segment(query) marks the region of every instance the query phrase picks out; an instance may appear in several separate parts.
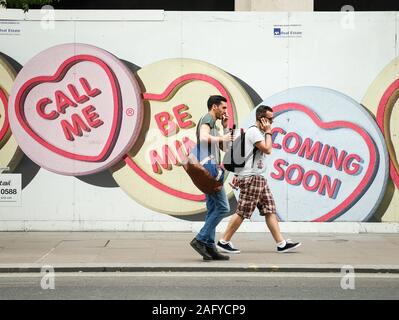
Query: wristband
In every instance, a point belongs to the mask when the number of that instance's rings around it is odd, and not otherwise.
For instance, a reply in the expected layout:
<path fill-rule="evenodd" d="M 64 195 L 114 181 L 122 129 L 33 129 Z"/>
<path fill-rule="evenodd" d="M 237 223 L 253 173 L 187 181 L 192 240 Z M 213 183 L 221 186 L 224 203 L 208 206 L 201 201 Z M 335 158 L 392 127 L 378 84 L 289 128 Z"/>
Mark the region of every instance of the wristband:
<path fill-rule="evenodd" d="M 265 135 L 269 135 L 272 136 L 272 134 L 270 133 L 265 133 Z"/>

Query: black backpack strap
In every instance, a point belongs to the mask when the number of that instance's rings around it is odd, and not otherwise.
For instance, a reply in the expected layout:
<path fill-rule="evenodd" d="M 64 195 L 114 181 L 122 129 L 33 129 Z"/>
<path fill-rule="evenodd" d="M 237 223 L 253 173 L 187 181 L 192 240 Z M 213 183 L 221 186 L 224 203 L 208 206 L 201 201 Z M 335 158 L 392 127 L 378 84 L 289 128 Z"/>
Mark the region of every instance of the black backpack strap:
<path fill-rule="evenodd" d="M 253 158 L 252 165 L 252 169 L 254 167 L 255 157 L 256 153 L 258 149 L 257 147 L 254 147 L 252 154 Z"/>
<path fill-rule="evenodd" d="M 253 156 L 252 163 L 252 168 L 254 167 L 255 157 L 258 150 L 258 149 L 255 145 L 252 152 L 252 158 Z M 252 127 L 257 127 L 254 125 L 252 126 L 250 126 L 247 130 L 248 132 L 248 129 Z"/>
<path fill-rule="evenodd" d="M 244 141 L 242 142 L 241 140 L 241 157 L 244 157 L 245 155 L 245 140 L 244 131 L 241 127 L 241 137 L 244 137 Z"/>

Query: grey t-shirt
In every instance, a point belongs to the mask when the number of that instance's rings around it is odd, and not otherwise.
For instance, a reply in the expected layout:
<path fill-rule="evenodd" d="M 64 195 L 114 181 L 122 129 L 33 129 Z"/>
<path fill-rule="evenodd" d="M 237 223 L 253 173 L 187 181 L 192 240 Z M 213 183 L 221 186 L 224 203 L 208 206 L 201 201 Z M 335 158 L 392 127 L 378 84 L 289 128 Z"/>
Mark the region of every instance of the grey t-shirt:
<path fill-rule="evenodd" d="M 249 157 L 245 164 L 245 166 L 241 168 L 237 168 L 236 173 L 239 177 L 242 177 L 254 175 L 262 175 L 266 170 L 266 155 L 258 149 L 256 152 L 254 162 L 253 159 L 252 154 L 254 150 L 255 145 L 257 142 L 265 140 L 265 136 L 259 128 L 254 126 L 249 128 L 248 128 L 245 134 L 245 158 Z"/>
<path fill-rule="evenodd" d="M 197 126 L 197 130 L 196 133 L 197 137 L 197 141 L 201 141 L 199 139 L 200 127 L 204 124 L 205 124 L 209 125 L 210 129 L 210 135 L 215 136 L 220 136 L 219 132 L 219 128 L 216 125 L 216 119 L 215 119 L 211 116 L 212 115 L 208 113 L 202 117 L 199 122 Z M 220 164 L 220 157 L 221 159 L 220 152 L 219 143 L 213 143 L 201 142 L 201 150 L 207 150 L 209 156 L 211 153 L 215 158 L 216 163 Z"/>

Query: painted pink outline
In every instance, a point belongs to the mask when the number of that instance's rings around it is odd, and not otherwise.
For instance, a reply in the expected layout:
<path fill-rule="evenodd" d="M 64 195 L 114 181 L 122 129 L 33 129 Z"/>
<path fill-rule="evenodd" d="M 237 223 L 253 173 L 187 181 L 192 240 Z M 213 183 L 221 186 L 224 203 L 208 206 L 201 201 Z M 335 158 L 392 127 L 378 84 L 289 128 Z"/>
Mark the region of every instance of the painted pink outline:
<path fill-rule="evenodd" d="M 0 131 L 0 140 L 1 142 L 7 133 L 9 128 L 8 109 L 8 98 L 2 88 L 0 88 L 0 98 L 4 106 L 5 112 L 5 119 L 2 127 Z"/>
<path fill-rule="evenodd" d="M 385 131 L 384 119 L 388 110 L 388 104 L 389 100 L 395 93 L 399 88 L 399 79 L 397 79 L 387 88 L 382 97 L 379 103 L 377 111 L 377 122 L 380 129 L 386 140 L 391 138 L 386 136 Z M 394 164 L 392 159 L 390 159 L 390 175 L 395 185 L 399 190 L 399 173 L 396 168 Z"/>
<path fill-rule="evenodd" d="M 227 100 L 227 109 L 230 116 L 228 124 L 231 128 L 234 123 L 234 113 L 230 97 L 227 91 L 219 81 L 208 75 L 197 73 L 190 73 L 177 78 L 169 84 L 167 88 L 160 94 L 143 93 L 143 100 L 149 100 L 162 101 L 168 99 L 172 95 L 174 90 L 176 90 L 187 83 L 194 80 L 203 81 L 213 85 Z M 165 185 L 159 182 L 155 179 L 151 177 L 142 169 L 138 166 L 132 158 L 131 159 L 128 154 L 125 157 L 125 163 L 137 173 L 145 181 L 160 190 L 176 197 L 193 201 L 205 201 L 205 195 L 196 195 L 176 190 Z"/>
<path fill-rule="evenodd" d="M 21 125 L 30 136 L 39 143 L 51 151 L 67 158 L 89 162 L 98 162 L 104 160 L 104 158 L 108 156 L 115 142 L 116 133 L 121 121 L 121 117 L 119 117 L 120 106 L 119 95 L 119 87 L 113 73 L 106 63 L 99 58 L 89 55 L 76 55 L 64 61 L 53 76 L 39 76 L 29 80 L 19 89 L 15 102 L 15 110 L 18 120 Z M 26 121 L 23 108 L 26 97 L 31 90 L 36 86 L 46 82 L 58 82 L 63 78 L 72 66 L 83 61 L 87 61 L 95 63 L 101 67 L 106 72 L 111 84 L 113 95 L 114 108 L 113 121 L 110 134 L 102 151 L 97 156 L 89 156 L 72 153 L 61 149 L 49 143 L 41 137 L 30 127 Z"/>
<path fill-rule="evenodd" d="M 303 105 L 296 103 L 286 103 L 273 107 L 274 113 L 278 115 L 287 110 L 294 110 L 303 112 L 309 116 L 321 129 L 332 129 L 342 127 L 348 128 L 353 130 L 361 136 L 365 141 L 369 150 L 370 162 L 365 175 L 358 186 L 356 188 L 341 204 L 329 212 L 316 219 L 312 220 L 314 222 L 322 222 L 331 221 L 337 218 L 344 212 L 346 208 L 350 206 L 368 186 L 374 172 L 377 161 L 376 160 L 376 153 L 377 151 L 371 138 L 367 133 L 367 132 L 352 122 L 344 121 L 323 122 L 314 112 Z"/>
<path fill-rule="evenodd" d="M 219 81 L 212 77 L 204 74 L 196 73 L 190 73 L 177 78 L 160 94 L 143 93 L 143 100 L 149 100 L 162 101 L 168 99 L 175 88 L 178 88 L 189 82 L 194 80 L 203 81 L 208 83 L 212 85 L 218 89 L 222 96 L 226 97 L 227 101 L 227 105 L 228 113 L 231 117 L 229 118 L 228 125 L 230 128 L 234 123 L 234 114 L 231 102 L 230 97 L 227 91 Z"/>

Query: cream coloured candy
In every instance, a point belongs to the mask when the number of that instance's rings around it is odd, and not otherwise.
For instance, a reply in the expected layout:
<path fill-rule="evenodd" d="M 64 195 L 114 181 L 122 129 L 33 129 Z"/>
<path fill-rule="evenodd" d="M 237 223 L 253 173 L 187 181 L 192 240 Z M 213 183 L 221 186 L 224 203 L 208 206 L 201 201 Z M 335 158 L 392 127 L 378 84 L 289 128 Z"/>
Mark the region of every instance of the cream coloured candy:
<path fill-rule="evenodd" d="M 390 158 L 390 176 L 395 186 L 391 196 L 384 198 L 383 202 L 387 207 L 386 212 L 382 218 L 384 222 L 393 221 L 397 221 L 398 206 L 399 200 L 399 164 L 398 160 L 399 144 L 399 98 L 399 56 L 390 62 L 376 77 L 367 90 L 362 100 L 362 104 L 374 115 L 381 130 L 383 132 Z"/>
<path fill-rule="evenodd" d="M 12 66 L 2 57 L 0 57 L 0 168 L 6 172 L 5 168 L 9 168 L 9 171 L 13 171 L 22 158 L 23 154 L 11 132 L 8 116 L 8 106 L 9 94 L 15 78 L 16 73 Z"/>
<path fill-rule="evenodd" d="M 136 73 L 143 86 L 143 93 L 145 113 L 144 125 L 139 141 L 127 155 L 124 162 L 113 168 L 113 176 L 122 189 L 137 202 L 155 211 L 175 215 L 190 215 L 205 211 L 205 197 L 194 185 L 184 170 L 181 164 L 188 152 L 196 143 L 196 126 L 200 118 L 208 112 L 207 101 L 210 95 L 221 95 L 227 98 L 229 121 L 229 128 L 234 123 L 238 124 L 250 111 L 254 105 L 246 92 L 236 80 L 225 72 L 217 67 L 202 61 L 190 59 L 167 59 L 145 66 Z M 231 188 L 226 185 L 227 196 L 232 197 Z M 220 134 L 224 133 L 219 120 Z"/>

